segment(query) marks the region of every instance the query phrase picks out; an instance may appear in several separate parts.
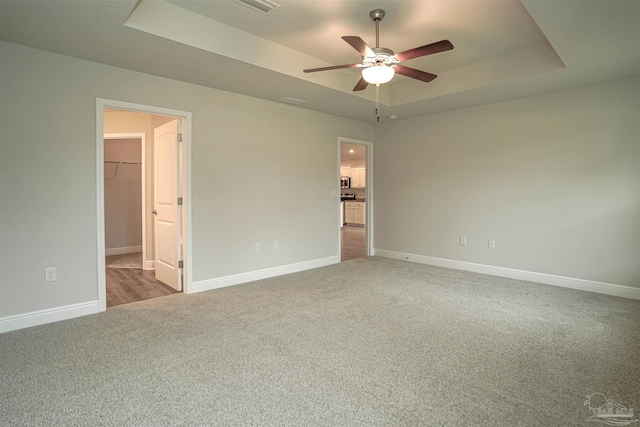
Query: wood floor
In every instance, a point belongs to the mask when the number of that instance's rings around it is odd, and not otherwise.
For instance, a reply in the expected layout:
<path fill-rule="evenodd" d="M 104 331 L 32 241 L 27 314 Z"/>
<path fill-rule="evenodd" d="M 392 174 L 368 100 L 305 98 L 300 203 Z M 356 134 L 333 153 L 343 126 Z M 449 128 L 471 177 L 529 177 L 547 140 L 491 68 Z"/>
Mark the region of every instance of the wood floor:
<path fill-rule="evenodd" d="M 341 228 L 341 261 L 346 261 L 352 259 L 364 257 L 366 256 L 365 245 L 365 227 L 358 225 L 346 225 Z"/>
<path fill-rule="evenodd" d="M 138 268 L 116 268 L 106 267 L 106 287 L 107 307 L 113 307 L 118 305 L 130 303 L 178 293 L 172 288 L 156 280 L 154 270 L 145 270 Z"/>

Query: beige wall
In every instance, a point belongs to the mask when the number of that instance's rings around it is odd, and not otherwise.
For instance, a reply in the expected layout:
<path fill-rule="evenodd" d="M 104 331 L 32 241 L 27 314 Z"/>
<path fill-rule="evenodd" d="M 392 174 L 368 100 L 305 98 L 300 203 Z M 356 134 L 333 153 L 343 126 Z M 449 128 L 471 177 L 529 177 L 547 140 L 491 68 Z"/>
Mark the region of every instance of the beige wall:
<path fill-rule="evenodd" d="M 192 112 L 192 177 L 193 279 L 197 281 L 334 256 L 338 253 L 338 199 L 330 195 L 336 189 L 338 136 L 373 141 L 374 126 L 298 108 L 76 59 L 3 42 L 0 46 L 0 121 L 2 136 L 0 151 L 2 192 L 0 196 L 1 244 L 0 317 L 95 301 L 97 296 L 96 165 L 96 97 L 105 98 Z M 56 266 L 57 282 L 44 284 L 44 268 Z M 255 253 L 255 242 L 262 242 L 265 249 Z M 280 250 L 269 249 L 275 239 L 279 240 Z"/>
<path fill-rule="evenodd" d="M 105 249 L 125 248 L 142 246 L 142 208 L 141 165 L 127 164 L 117 164 L 104 162 L 104 197 L 105 219 Z M 104 161 L 141 162 L 141 139 L 104 139 Z"/>
<path fill-rule="evenodd" d="M 633 78 L 380 125 L 376 130 L 375 177 L 375 248 L 635 287 L 640 287 L 640 80 Z M 467 236 L 468 246 L 459 246 L 459 236 Z M 488 239 L 496 240 L 496 249 L 487 249 Z"/>

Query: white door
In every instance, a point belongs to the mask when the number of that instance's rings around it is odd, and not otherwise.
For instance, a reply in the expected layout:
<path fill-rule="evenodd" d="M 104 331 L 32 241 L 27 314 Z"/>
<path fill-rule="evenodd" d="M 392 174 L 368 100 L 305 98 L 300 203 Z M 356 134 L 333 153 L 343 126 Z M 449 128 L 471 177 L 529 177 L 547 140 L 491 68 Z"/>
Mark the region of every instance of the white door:
<path fill-rule="evenodd" d="M 177 136 L 179 132 L 179 124 L 177 119 L 154 129 L 154 204 L 155 224 L 155 271 L 156 279 L 168 285 L 177 290 L 182 290 L 181 272 L 179 267 L 180 255 L 180 220 L 178 200 L 179 195 L 179 146 L 177 140 Z"/>

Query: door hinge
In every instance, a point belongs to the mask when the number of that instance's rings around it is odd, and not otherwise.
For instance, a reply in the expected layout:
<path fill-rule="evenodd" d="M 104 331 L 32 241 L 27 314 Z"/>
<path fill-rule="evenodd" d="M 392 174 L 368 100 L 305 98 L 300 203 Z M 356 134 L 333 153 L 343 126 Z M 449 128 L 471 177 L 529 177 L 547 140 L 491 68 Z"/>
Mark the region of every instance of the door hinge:
<path fill-rule="evenodd" d="M 181 259 L 178 263 L 178 268 L 184 268 L 184 264 L 182 260 Z"/>
<path fill-rule="evenodd" d="M 182 197 L 178 197 L 177 202 L 177 203 L 179 206 L 183 205 L 183 199 Z"/>
<path fill-rule="evenodd" d="M 182 133 L 178 133 L 177 136 L 177 142 L 182 142 L 183 138 L 183 134 Z"/>

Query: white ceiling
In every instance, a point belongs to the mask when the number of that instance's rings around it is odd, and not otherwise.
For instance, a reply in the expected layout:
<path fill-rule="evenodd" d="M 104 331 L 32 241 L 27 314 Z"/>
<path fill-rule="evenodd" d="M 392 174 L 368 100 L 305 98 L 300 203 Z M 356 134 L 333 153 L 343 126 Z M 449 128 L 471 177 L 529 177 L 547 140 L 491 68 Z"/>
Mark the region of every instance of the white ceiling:
<path fill-rule="evenodd" d="M 640 74 L 640 0 L 275 0 L 281 7 L 267 16 L 229 0 L 0 0 L 0 39 L 7 41 L 98 62 L 274 101 L 287 97 L 305 100 L 301 107 L 375 124 L 374 86 L 355 93 L 351 90 L 360 77 L 357 70 L 347 69 L 305 74 L 302 69 L 360 62 L 359 54 L 340 38 L 345 35 L 359 35 L 371 46 L 375 46 L 375 26 L 368 15 L 370 10 L 380 8 L 387 12 L 380 25 L 380 45 L 398 52 L 444 39 L 452 41 L 454 50 L 408 61 L 402 64 L 439 75 L 432 83 L 424 83 L 400 76 L 380 88 L 381 122 L 394 115 L 401 119 Z"/>
<path fill-rule="evenodd" d="M 342 142 L 341 145 L 341 166 L 365 166 L 366 162 L 366 146 L 361 144 L 354 144 Z"/>

